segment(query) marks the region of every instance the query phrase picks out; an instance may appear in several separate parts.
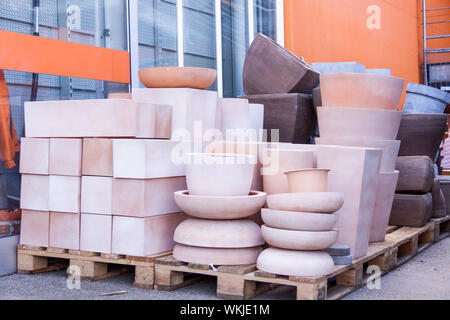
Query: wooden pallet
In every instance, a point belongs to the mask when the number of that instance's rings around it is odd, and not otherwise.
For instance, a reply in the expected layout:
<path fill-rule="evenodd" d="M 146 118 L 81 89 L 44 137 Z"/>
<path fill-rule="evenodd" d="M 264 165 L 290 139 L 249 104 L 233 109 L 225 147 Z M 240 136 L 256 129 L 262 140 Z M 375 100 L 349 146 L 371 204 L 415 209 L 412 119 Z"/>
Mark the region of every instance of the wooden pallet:
<path fill-rule="evenodd" d="M 116 276 L 124 272 L 132 271 L 134 267 L 135 277 L 134 286 L 142 288 L 153 289 L 154 281 L 154 263 L 156 259 L 172 254 L 167 252 L 146 257 L 138 257 L 71 250 L 55 248 L 34 247 L 18 245 L 18 272 L 24 274 L 33 274 L 65 269 L 70 266 L 79 266 L 81 280 L 90 281 L 96 281 Z"/>
<path fill-rule="evenodd" d="M 435 224 L 435 242 L 441 241 L 450 235 L 450 214 L 445 217 L 436 219 L 432 219 L 432 220 Z"/>
<path fill-rule="evenodd" d="M 365 257 L 354 260 L 351 265 L 341 266 L 336 266 L 333 274 L 323 277 L 315 278 L 290 277 L 271 274 L 257 270 L 255 265 L 239 267 L 221 266 L 214 270 L 208 265 L 198 265 L 181 262 L 170 256 L 155 260 L 155 289 L 172 291 L 200 280 L 202 276 L 212 276 L 217 277 L 217 297 L 225 299 L 249 299 L 280 285 L 295 287 L 297 291 L 297 300 L 336 300 L 363 286 L 371 274 L 366 274 L 367 266 L 378 265 L 382 275 L 394 269 L 434 243 L 435 222 L 430 222 L 422 228 L 396 227 L 389 227 L 385 241 L 371 244 Z"/>

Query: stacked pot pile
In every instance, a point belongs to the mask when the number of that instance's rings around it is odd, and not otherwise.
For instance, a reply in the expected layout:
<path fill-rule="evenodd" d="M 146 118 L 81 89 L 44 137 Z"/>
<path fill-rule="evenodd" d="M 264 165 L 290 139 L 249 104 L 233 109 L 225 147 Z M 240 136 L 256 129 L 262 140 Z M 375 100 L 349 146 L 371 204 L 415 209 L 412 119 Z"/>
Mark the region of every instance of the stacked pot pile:
<path fill-rule="evenodd" d="M 322 145 L 334 145 L 382 149 L 382 155 L 377 183 L 374 179 L 367 188 L 371 188 L 375 194 L 375 201 L 371 204 L 367 201 L 365 210 L 371 210 L 371 214 L 370 237 L 370 242 L 383 241 L 388 223 L 399 172 L 395 170 L 395 164 L 401 142 L 396 139 L 402 116 L 401 112 L 397 110 L 400 100 L 404 83 L 403 79 L 377 74 L 361 74 L 339 73 L 321 75 L 322 107 L 318 107 L 318 118 L 321 137 L 316 139 L 316 143 Z"/>
<path fill-rule="evenodd" d="M 176 244 L 173 253 L 174 258 L 190 263 L 213 265 L 239 265 L 254 264 L 265 242 L 261 235 L 260 226 L 248 218 L 259 212 L 266 202 L 266 193 L 250 191 L 253 175 L 254 157 L 246 155 L 198 153 L 200 154 L 186 154 L 186 175 L 188 190 L 175 192 L 175 200 L 179 207 L 191 217 L 180 224 L 175 230 L 174 237 Z"/>
<path fill-rule="evenodd" d="M 327 192 L 327 185 L 328 169 L 307 169 L 287 172 L 290 193 L 269 195 L 267 199 L 268 209 L 262 209 L 262 217 L 265 224 L 261 227 L 263 237 L 271 247 L 262 252 L 258 258 L 257 267 L 263 271 L 280 275 L 308 277 L 318 277 L 334 273 L 334 262 L 330 255 L 322 250 L 328 249 L 337 241 L 338 231 L 333 229 L 339 217 L 333 213 L 340 209 L 344 201 L 342 193 L 332 192 Z"/>

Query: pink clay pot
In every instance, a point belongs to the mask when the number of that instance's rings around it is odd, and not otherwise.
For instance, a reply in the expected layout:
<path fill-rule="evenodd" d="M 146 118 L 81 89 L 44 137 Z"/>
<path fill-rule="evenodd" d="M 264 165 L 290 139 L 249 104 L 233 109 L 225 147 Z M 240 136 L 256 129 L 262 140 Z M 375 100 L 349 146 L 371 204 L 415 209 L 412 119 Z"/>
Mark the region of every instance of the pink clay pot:
<path fill-rule="evenodd" d="M 301 169 L 303 170 L 289 171 L 284 173 L 287 177 L 289 186 L 289 190 L 291 193 L 312 192 L 326 192 L 327 190 L 329 169 Z"/>
<path fill-rule="evenodd" d="M 266 225 L 273 228 L 300 231 L 331 231 L 335 226 L 338 220 L 338 214 L 325 214 L 315 213 L 299 212 L 265 209 L 261 209 L 261 215 L 263 220 Z"/>
<path fill-rule="evenodd" d="M 216 79 L 216 70 L 204 68 L 188 67 L 159 67 L 157 68 L 147 68 L 139 70 L 139 77 L 141 82 L 148 88 L 181 88 L 206 89 L 212 85 Z"/>
<path fill-rule="evenodd" d="M 340 209 L 344 203 L 344 194 L 340 192 L 316 192 L 314 193 L 293 193 L 269 195 L 267 197 L 267 204 L 269 209 L 274 210 L 321 213 L 333 213 Z"/>

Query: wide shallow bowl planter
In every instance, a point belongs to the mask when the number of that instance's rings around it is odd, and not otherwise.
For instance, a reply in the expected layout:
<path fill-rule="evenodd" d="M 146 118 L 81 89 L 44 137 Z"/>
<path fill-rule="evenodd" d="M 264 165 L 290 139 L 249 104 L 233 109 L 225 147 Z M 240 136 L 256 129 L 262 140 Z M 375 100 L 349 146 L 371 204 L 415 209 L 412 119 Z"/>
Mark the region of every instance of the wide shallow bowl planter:
<path fill-rule="evenodd" d="M 262 247 L 244 248 L 209 248 L 189 246 L 180 244 L 176 244 L 173 251 L 173 257 L 178 260 L 190 263 L 213 265 L 244 265 L 256 263 L 258 256 L 262 251 Z"/>
<path fill-rule="evenodd" d="M 402 117 L 402 112 L 398 111 L 357 108 L 322 107 L 317 109 L 319 127 L 320 131 L 320 136 L 326 138 L 337 138 L 335 137 L 350 139 L 354 138 L 363 139 L 371 139 L 394 140 L 396 139 Z"/>
<path fill-rule="evenodd" d="M 330 138 L 316 138 L 315 140 L 317 145 L 333 145 L 355 147 L 373 148 L 378 149 L 382 149 L 383 151 L 380 170 L 382 172 L 392 172 L 395 168 L 396 160 L 399 152 L 401 141 L 397 140 L 385 140 L 363 139 L 357 137 L 350 139 L 346 139 L 338 137 Z"/>
<path fill-rule="evenodd" d="M 319 83 L 319 72 L 310 66 L 305 62 L 263 34 L 258 34 L 253 41 L 248 50 L 244 64 L 243 77 L 244 92 L 249 95 L 256 94 L 287 93 L 305 93 L 309 94 L 314 87 Z"/>
<path fill-rule="evenodd" d="M 186 88 L 201 89 L 201 90 L 209 88 L 214 82 L 217 74 L 216 70 L 204 68 L 190 67 L 158 67 L 156 68 L 147 68 L 139 70 L 139 77 L 141 82 L 148 88 Z"/>
<path fill-rule="evenodd" d="M 404 85 L 404 80 L 400 78 L 376 74 L 354 73 L 337 73 L 333 74 L 321 74 L 320 78 L 322 102 L 322 106 L 368 108 L 392 110 L 397 110 L 399 105 Z"/>
<path fill-rule="evenodd" d="M 315 213 L 297 212 L 276 210 L 262 209 L 261 214 L 264 223 L 269 227 L 280 229 L 299 231 L 332 231 L 338 220 L 338 214 L 323 214 Z"/>
<path fill-rule="evenodd" d="M 265 243 L 261 235 L 260 226 L 250 220 L 225 220 L 221 221 L 215 220 L 195 219 L 191 218 L 186 220 L 179 224 L 174 233 L 174 242 L 192 246 L 202 247 L 223 248 L 246 248 L 259 246 Z"/>
<path fill-rule="evenodd" d="M 399 156 L 427 156 L 434 160 L 446 130 L 447 122 L 447 114 L 403 114 L 398 134 L 396 139 L 402 141 L 400 147 Z"/>
<path fill-rule="evenodd" d="M 445 91 L 439 89 L 424 85 L 413 83 L 409 83 L 406 90 L 407 94 L 405 100 L 403 108 L 403 113 L 435 113 L 442 114 L 446 107 L 446 105 L 450 103 L 450 94 Z"/>
<path fill-rule="evenodd" d="M 263 225 L 261 228 L 261 232 L 264 239 L 268 244 L 274 247 L 284 249 L 293 250 L 316 251 L 325 249 L 330 247 L 337 241 L 338 233 L 336 230 L 320 232 L 321 231 L 302 231 L 286 230 L 273 228 Z"/>
<path fill-rule="evenodd" d="M 284 172 L 288 180 L 289 190 L 291 193 L 314 192 L 326 192 L 327 190 L 329 169 L 303 169 L 299 170 L 291 171 Z"/>
<path fill-rule="evenodd" d="M 255 158 L 249 155 L 233 154 L 193 153 L 195 154 L 186 154 L 186 161 L 185 165 L 187 185 L 190 195 L 211 196 L 248 196 L 250 191 L 254 172 Z"/>
<path fill-rule="evenodd" d="M 274 210 L 305 212 L 318 213 L 333 213 L 340 209 L 344 202 L 344 194 L 340 192 L 318 192 L 314 193 L 296 193 L 276 194 L 267 196 L 267 204 L 269 209 Z"/>
<path fill-rule="evenodd" d="M 257 269 L 274 274 L 287 276 L 310 277 L 319 277 L 331 274 L 334 272 L 335 265 L 330 255 L 324 252 L 304 251 L 296 251 L 273 248 L 270 248 L 263 251 L 259 256 L 257 262 Z"/>
<path fill-rule="evenodd" d="M 192 196 L 187 190 L 175 192 L 175 201 L 181 210 L 190 216 L 203 219 L 222 220 L 230 220 L 247 218 L 257 213 L 264 205 L 266 201 L 266 193 L 263 192 L 251 191 L 248 196 L 231 197 L 217 196 Z"/>

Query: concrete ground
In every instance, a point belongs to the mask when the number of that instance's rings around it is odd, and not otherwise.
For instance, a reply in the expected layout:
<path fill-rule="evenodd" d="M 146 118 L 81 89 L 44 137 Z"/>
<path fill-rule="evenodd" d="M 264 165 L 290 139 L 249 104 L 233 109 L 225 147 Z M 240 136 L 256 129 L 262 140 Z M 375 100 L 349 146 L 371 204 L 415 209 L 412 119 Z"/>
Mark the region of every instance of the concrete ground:
<path fill-rule="evenodd" d="M 187 287 L 181 288 L 172 292 L 167 292 L 139 289 L 132 286 L 133 275 L 129 273 L 112 278 L 96 282 L 81 282 L 81 289 L 69 290 L 66 285 L 65 273 L 61 271 L 32 275 L 24 275 L 16 274 L 5 277 L 0 277 L 0 299 L 122 299 L 155 300 L 162 299 L 166 300 L 175 299 L 197 300 L 216 299 L 215 289 L 216 291 L 215 278 L 208 279 Z M 450 237 L 436 244 L 435 244 L 400 267 L 381 278 L 381 290 L 370 290 L 365 287 L 354 292 L 343 299 L 350 300 L 356 300 L 367 299 L 371 300 L 418 299 L 450 299 Z M 261 300 L 280 299 L 284 300 L 295 299 L 296 295 L 294 287 L 279 287 L 255 298 Z M 102 294 L 124 290 L 128 293 L 112 296 L 101 296 Z"/>

